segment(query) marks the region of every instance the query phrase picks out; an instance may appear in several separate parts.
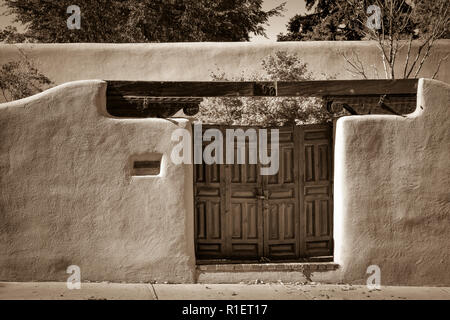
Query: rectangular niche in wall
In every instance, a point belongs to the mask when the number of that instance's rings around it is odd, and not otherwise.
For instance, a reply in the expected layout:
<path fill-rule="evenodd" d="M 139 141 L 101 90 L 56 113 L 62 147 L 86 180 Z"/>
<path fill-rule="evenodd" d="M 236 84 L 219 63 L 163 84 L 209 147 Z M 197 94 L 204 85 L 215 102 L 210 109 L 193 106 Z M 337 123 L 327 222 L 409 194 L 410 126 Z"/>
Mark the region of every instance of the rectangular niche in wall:
<path fill-rule="evenodd" d="M 132 157 L 132 176 L 158 176 L 161 171 L 161 164 L 162 154 L 158 153 L 148 153 L 150 154 L 137 155 Z"/>

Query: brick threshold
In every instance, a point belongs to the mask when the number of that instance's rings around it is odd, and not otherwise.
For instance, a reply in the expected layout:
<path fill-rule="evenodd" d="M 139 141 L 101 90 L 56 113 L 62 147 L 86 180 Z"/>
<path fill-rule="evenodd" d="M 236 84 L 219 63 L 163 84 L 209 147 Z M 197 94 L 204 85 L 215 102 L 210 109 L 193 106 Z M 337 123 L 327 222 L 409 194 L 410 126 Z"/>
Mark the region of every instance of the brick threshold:
<path fill-rule="evenodd" d="M 197 270 L 201 272 L 263 272 L 267 271 L 274 272 L 301 272 L 306 271 L 313 272 L 317 272 L 324 271 L 322 272 L 337 270 L 339 267 L 339 265 L 333 262 L 298 262 L 294 263 L 257 263 L 235 264 L 207 264 L 197 265 Z"/>

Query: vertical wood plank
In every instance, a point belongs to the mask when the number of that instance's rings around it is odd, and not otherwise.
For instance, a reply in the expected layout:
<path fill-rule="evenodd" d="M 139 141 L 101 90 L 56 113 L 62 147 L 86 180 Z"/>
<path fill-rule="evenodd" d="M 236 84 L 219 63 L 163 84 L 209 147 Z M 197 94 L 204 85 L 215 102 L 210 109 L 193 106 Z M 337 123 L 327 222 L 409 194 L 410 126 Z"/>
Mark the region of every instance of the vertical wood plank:
<path fill-rule="evenodd" d="M 304 194 L 305 186 L 305 153 L 304 132 L 304 128 L 300 126 L 297 129 L 297 136 L 300 153 L 297 159 L 299 172 L 298 179 L 299 190 L 298 194 L 299 202 L 299 213 L 300 217 L 299 222 L 299 253 L 300 257 L 306 256 L 306 236 L 307 232 L 306 215 L 306 206 Z"/>

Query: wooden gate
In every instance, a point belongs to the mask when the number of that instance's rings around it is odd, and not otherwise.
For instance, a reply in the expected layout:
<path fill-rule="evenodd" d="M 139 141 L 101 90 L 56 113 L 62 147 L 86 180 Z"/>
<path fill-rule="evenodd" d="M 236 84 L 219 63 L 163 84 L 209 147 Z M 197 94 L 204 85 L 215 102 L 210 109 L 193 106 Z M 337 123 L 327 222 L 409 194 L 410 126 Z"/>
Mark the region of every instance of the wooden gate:
<path fill-rule="evenodd" d="M 246 164 L 231 164 L 195 165 L 194 181 L 195 207 L 195 239 L 196 255 L 199 262 L 217 261 L 303 261 L 308 258 L 322 256 L 331 256 L 333 250 L 332 227 L 332 131 L 329 125 L 307 125 L 305 126 L 279 127 L 279 169 L 277 174 L 269 176 L 260 175 L 261 163 L 249 164 L 249 145 L 246 140 Z M 225 129 L 240 129 L 246 130 L 252 127 L 218 126 L 203 126 L 203 131 L 212 128 L 219 129 L 225 138 Z"/>

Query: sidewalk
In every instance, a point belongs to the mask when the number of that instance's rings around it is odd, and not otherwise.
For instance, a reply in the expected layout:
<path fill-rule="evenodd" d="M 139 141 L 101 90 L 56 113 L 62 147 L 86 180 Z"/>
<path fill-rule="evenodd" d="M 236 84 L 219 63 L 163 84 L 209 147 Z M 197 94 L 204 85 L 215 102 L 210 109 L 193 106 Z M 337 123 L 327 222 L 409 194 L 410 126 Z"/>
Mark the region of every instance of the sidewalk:
<path fill-rule="evenodd" d="M 185 299 L 194 300 L 214 299 L 221 300 L 249 299 L 262 300 L 283 299 L 292 300 L 325 300 L 329 299 L 344 300 L 361 299 L 365 300 L 378 299 L 393 299 L 397 300 L 414 299 L 441 299 L 450 300 L 450 287 L 406 287 L 382 286 L 380 290 L 369 291 L 365 285 L 325 285 L 317 284 L 299 285 L 278 283 L 274 284 L 153 284 L 86 283 L 82 283 L 80 290 L 69 290 L 64 282 L 29 282 L 25 283 L 11 282 L 0 282 L 0 300 L 10 299 L 63 300 L 69 299 L 94 300 L 134 299 L 153 300 L 181 300 Z"/>

